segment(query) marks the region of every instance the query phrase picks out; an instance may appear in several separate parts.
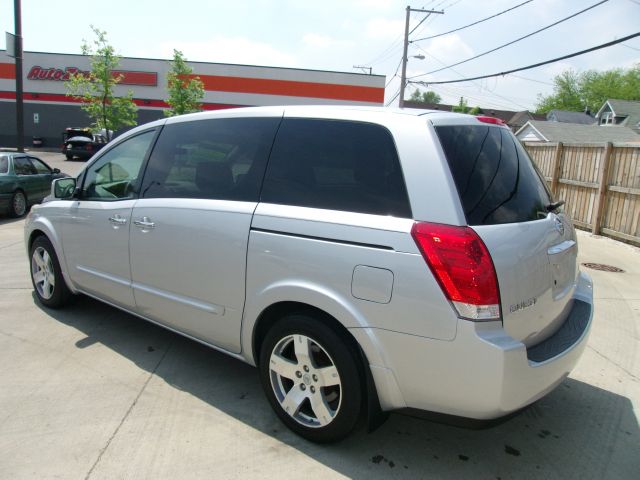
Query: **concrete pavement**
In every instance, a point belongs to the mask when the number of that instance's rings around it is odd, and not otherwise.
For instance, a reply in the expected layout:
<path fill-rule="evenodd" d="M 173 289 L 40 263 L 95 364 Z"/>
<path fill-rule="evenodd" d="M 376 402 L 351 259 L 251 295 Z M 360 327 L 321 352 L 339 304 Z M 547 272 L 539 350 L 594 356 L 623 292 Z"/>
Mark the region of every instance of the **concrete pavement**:
<path fill-rule="evenodd" d="M 0 218 L 0 478 L 138 479 L 143 478 L 408 478 L 505 479 L 509 478 L 616 479 L 636 478 L 640 469 L 640 430 L 638 424 L 640 398 L 640 249 L 579 231 L 580 261 L 603 263 L 623 268 L 625 273 L 589 271 L 595 283 L 596 314 L 588 348 L 575 371 L 557 390 L 506 423 L 488 430 L 472 431 L 396 415 L 371 435 L 360 432 L 338 445 L 322 446 L 311 444 L 290 433 L 276 418 L 263 395 L 255 369 L 198 344 L 83 296 L 69 308 L 59 311 L 44 310 L 34 301 L 22 239 L 23 221 Z"/>

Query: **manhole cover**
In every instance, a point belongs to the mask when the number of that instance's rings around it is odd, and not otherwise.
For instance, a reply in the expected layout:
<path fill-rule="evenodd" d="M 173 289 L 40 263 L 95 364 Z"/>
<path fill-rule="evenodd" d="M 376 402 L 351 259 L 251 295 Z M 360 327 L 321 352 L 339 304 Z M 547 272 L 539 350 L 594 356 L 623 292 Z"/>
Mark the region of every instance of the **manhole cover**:
<path fill-rule="evenodd" d="M 618 273 L 619 272 L 624 272 L 624 270 L 617 267 L 612 266 L 604 264 L 594 263 L 582 263 L 582 265 L 588 268 L 601 271 L 612 272 Z"/>

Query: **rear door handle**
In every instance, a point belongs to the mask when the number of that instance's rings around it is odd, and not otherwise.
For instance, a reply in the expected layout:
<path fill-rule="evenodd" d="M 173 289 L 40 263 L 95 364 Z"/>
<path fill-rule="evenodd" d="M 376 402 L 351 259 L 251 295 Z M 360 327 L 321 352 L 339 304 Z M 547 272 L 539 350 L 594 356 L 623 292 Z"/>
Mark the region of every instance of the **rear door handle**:
<path fill-rule="evenodd" d="M 155 228 L 155 223 L 151 221 L 148 217 L 144 216 L 142 219 L 134 220 L 134 225 L 144 230 L 149 230 Z"/>
<path fill-rule="evenodd" d="M 115 216 L 109 217 L 109 221 L 114 225 L 125 225 L 127 222 L 127 218 L 122 216 L 118 214 L 113 215 Z"/>

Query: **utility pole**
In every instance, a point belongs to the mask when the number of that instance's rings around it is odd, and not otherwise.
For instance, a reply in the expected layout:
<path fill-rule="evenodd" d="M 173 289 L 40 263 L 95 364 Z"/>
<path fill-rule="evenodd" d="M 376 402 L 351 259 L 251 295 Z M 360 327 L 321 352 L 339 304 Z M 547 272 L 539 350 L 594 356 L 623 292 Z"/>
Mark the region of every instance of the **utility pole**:
<path fill-rule="evenodd" d="M 414 9 L 407 5 L 406 10 L 406 17 L 404 38 L 404 42 L 402 62 L 401 85 L 400 84 L 399 105 L 400 108 L 404 107 L 404 97 L 406 85 L 406 70 L 408 59 L 408 54 L 409 34 L 412 32 L 409 32 L 410 15 L 411 12 L 418 12 L 430 14 L 433 13 L 440 14 L 444 14 L 444 10 L 438 11 L 434 10 Z"/>
<path fill-rule="evenodd" d="M 14 0 L 15 34 L 15 60 L 16 112 L 17 140 L 16 146 L 18 152 L 24 152 L 24 116 L 23 93 L 23 77 L 22 72 L 23 50 L 21 18 L 21 0 Z"/>

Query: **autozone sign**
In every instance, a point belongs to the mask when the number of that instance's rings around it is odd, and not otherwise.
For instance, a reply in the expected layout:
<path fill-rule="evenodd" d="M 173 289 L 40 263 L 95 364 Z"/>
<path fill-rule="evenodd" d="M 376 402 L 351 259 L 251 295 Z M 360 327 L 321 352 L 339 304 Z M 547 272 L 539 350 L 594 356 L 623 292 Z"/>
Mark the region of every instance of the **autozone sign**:
<path fill-rule="evenodd" d="M 61 81 L 65 81 L 69 80 L 71 75 L 80 73 L 86 75 L 90 72 L 83 71 L 76 67 L 53 68 L 45 68 L 38 66 L 33 66 L 27 74 L 27 80 L 40 80 Z"/>
<path fill-rule="evenodd" d="M 45 68 L 37 65 L 32 67 L 27 74 L 26 78 L 29 80 L 60 81 L 68 81 L 73 74 L 80 74 L 88 76 L 90 72 L 82 70 L 76 67 L 70 67 L 68 66 L 59 68 L 55 67 Z M 120 84 L 125 85 L 157 86 L 157 72 L 151 72 L 129 71 L 121 70 L 114 70 L 112 73 L 114 77 L 121 76 Z"/>

